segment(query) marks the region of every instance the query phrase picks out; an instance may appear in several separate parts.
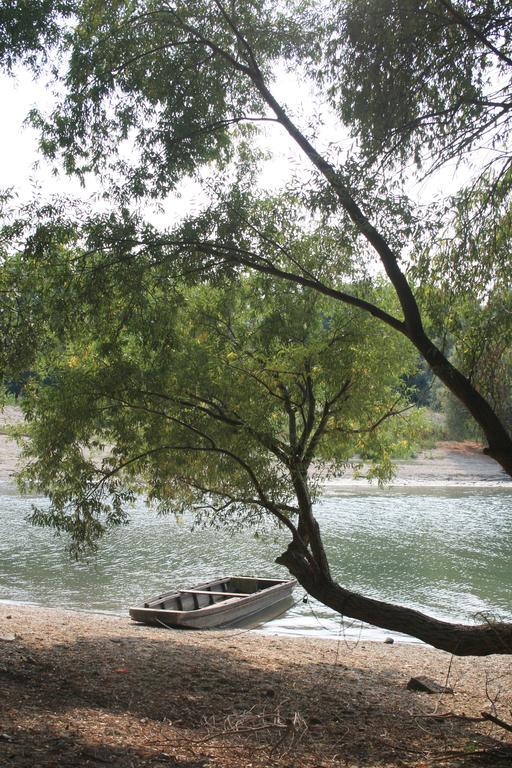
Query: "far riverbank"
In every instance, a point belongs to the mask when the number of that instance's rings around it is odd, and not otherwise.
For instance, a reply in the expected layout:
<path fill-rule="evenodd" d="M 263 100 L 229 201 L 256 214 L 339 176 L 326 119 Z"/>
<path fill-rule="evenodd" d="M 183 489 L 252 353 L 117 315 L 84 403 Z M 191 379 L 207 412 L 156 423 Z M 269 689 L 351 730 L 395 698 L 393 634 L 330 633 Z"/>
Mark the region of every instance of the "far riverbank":
<path fill-rule="evenodd" d="M 390 487 L 448 487 L 452 486 L 471 487 L 507 487 L 512 481 L 498 465 L 495 461 L 484 454 L 481 446 L 476 443 L 467 441 L 463 442 L 446 441 L 437 443 L 435 447 L 420 452 L 417 457 L 407 460 L 400 460 L 395 462 L 396 475 L 389 484 Z M 7 406 L 0 413 L 0 483 L 11 483 L 13 475 L 19 466 L 20 452 L 16 442 L 5 433 L 10 424 L 18 423 L 21 419 L 19 408 Z M 327 494 L 349 487 L 369 487 L 368 480 L 355 478 L 348 469 L 344 476 L 328 480 L 324 486 Z"/>

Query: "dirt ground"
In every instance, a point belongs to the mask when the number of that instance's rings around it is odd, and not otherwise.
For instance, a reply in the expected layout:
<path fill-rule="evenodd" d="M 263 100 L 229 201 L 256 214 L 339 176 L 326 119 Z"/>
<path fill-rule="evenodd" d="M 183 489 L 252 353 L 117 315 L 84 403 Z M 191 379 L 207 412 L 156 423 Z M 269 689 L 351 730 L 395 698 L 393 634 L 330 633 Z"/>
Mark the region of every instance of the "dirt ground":
<path fill-rule="evenodd" d="M 418 644 L 360 643 L 262 636 L 241 630 L 218 632 L 185 632 L 139 626 L 125 618 L 0 603 L 0 765 L 15 768 L 66 768 L 70 766 L 114 766 L 118 768 L 201 768 L 205 767 L 304 768 L 330 766 L 511 766 L 512 762 L 512 733 L 481 719 L 482 711 L 512 720 L 512 661 L 505 657 L 458 659 Z M 424 674 L 455 692 L 438 694 L 417 693 L 406 688 L 410 677 Z"/>

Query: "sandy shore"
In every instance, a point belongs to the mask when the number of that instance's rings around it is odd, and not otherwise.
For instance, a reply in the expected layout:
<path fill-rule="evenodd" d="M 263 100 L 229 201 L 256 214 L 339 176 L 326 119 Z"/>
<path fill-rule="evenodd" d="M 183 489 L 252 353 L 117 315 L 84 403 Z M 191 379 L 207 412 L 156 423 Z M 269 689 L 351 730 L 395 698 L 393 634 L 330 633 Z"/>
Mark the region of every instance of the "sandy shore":
<path fill-rule="evenodd" d="M 19 449 L 16 443 L 7 433 L 9 427 L 17 424 L 21 422 L 21 415 L 19 409 L 12 406 L 7 406 L 2 410 L 0 410 L 0 482 L 4 483 L 9 481 L 19 465 Z"/>
<path fill-rule="evenodd" d="M 395 462 L 396 474 L 389 486 L 394 487 L 495 487 L 512 488 L 512 481 L 494 461 L 482 453 L 482 448 L 478 444 L 466 441 L 461 443 L 453 442 L 438 443 L 434 448 L 421 452 L 415 459 Z M 0 483 L 11 483 L 13 475 L 19 465 L 19 449 L 15 441 L 5 433 L 10 425 L 17 423 L 21 420 L 19 409 L 8 405 L 0 414 Z M 344 476 L 332 479 L 325 483 L 326 493 L 335 493 L 340 490 L 356 487 L 368 489 L 369 485 L 365 479 L 355 479 L 349 469 Z"/>
<path fill-rule="evenodd" d="M 495 461 L 484 454 L 480 445 L 469 441 L 461 442 L 438 442 L 435 447 L 421 452 L 414 459 L 394 461 L 396 475 L 389 484 L 390 487 L 429 487 L 434 488 L 457 487 L 495 487 L 512 488 L 512 480 Z M 368 487 L 368 482 L 364 479 L 354 479 L 348 471 L 345 476 L 327 481 L 325 485 L 327 493 L 334 493 L 345 488 L 361 488 Z"/>
<path fill-rule="evenodd" d="M 14 768 L 111 765 L 120 768 L 147 766 L 185 768 L 252 766 L 260 768 L 303 766 L 435 766 L 484 765 L 466 760 L 485 752 L 492 757 L 485 765 L 508 766 L 512 756 L 511 733 L 481 719 L 482 711 L 509 718 L 512 701 L 512 663 L 507 657 L 452 659 L 448 654 L 420 646 L 267 637 L 239 631 L 193 633 L 142 627 L 125 618 L 0 604 L 0 765 Z M 454 692 L 430 695 L 406 689 L 410 677 L 426 675 Z"/>

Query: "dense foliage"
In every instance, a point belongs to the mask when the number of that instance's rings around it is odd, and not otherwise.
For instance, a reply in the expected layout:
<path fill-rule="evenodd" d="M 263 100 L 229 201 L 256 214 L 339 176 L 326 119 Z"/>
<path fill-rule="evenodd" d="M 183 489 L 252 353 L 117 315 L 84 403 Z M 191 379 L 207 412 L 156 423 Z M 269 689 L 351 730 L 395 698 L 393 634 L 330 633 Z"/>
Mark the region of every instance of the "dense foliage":
<path fill-rule="evenodd" d="M 215 284 L 176 270 L 178 262 L 171 250 L 180 243 L 169 238 L 157 248 L 152 236 L 149 248 L 118 250 L 121 230 L 128 239 L 130 220 L 109 220 L 102 226 L 116 232 L 114 252 L 99 255 L 70 237 L 67 248 L 54 243 L 51 275 L 47 274 L 48 260 L 39 265 L 37 245 L 18 259 L 17 286 L 24 279 L 23 293 L 34 297 L 25 314 L 26 326 L 44 339 L 33 359 L 33 371 L 24 389 L 23 405 L 29 424 L 28 463 L 24 476 L 28 484 L 37 484 L 52 500 L 50 512 L 38 512 L 34 519 L 70 533 L 77 551 L 92 544 L 107 526 L 124 521 L 134 493 L 143 493 L 162 510 L 215 510 L 214 522 L 248 516 L 252 522 L 258 519 L 257 509 L 282 521 L 299 513 L 293 474 L 299 469 L 312 496 L 322 475 L 342 469 L 355 454 L 373 456 L 372 474 L 383 479 L 391 473 L 391 452 L 413 444 L 423 426 L 410 409 L 402 380 L 416 369 L 416 356 L 399 333 L 379 328 L 359 311 L 299 286 L 262 275 L 237 276 L 220 272 Z M 314 257 L 320 236 L 296 233 L 295 252 L 306 261 Z M 389 302 L 389 291 L 381 290 L 382 303 Z M 90 244 L 96 230 L 88 231 Z"/>
<path fill-rule="evenodd" d="M 438 165 L 448 159 L 459 158 L 477 147 L 489 146 L 497 153 L 492 157 L 508 167 L 510 156 L 509 136 L 510 132 L 512 45 L 512 27 L 508 3 L 496 0 L 349 0 L 335 3 L 326 58 L 330 65 L 328 76 L 332 83 L 330 96 L 335 106 L 360 139 L 364 150 L 369 156 L 395 164 L 401 161 L 409 161 L 412 154 L 417 162 Z"/>
<path fill-rule="evenodd" d="M 76 4 L 73 0 L 3 0 L 0 9 L 0 65 L 10 72 L 19 61 L 29 64 L 35 68 L 40 66 L 48 59 L 48 49 L 62 39 L 65 18 L 71 14 Z"/>

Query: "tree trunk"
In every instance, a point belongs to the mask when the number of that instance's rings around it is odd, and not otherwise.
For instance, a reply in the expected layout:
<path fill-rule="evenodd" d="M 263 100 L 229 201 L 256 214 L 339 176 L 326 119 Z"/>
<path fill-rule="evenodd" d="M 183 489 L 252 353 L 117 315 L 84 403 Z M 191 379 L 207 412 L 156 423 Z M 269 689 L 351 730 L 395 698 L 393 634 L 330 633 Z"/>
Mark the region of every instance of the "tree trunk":
<path fill-rule="evenodd" d="M 284 553 L 275 561 L 285 566 L 310 595 L 318 599 L 321 603 L 350 618 L 363 621 L 390 631 L 395 631 L 407 634 L 419 639 L 430 645 L 458 656 L 483 656 L 493 654 L 512 654 L 512 623 L 492 623 L 473 625 L 454 624 L 439 620 L 412 609 L 366 597 L 341 587 L 319 569 L 313 570 L 298 546 L 292 542 Z"/>
<path fill-rule="evenodd" d="M 410 339 L 427 362 L 435 374 L 467 409 L 482 429 L 488 442 L 488 446 L 484 452 L 496 461 L 508 475 L 512 477 L 512 438 L 508 431 L 487 400 L 478 392 L 470 381 L 456 368 L 449 361 L 425 334 L 421 328 L 417 334 L 409 335 Z"/>

